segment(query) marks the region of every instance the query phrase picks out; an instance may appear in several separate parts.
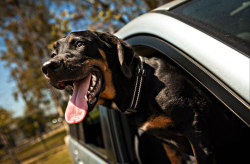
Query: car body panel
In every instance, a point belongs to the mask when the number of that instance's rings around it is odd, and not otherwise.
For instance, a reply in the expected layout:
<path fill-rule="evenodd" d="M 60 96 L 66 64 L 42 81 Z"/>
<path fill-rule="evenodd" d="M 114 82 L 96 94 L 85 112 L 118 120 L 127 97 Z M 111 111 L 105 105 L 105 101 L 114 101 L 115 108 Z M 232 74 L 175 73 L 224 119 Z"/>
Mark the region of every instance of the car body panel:
<path fill-rule="evenodd" d="M 188 1 L 191 1 L 189 0 L 175 0 L 173 1 L 172 1 L 159 7 L 155 9 L 154 10 L 154 11 L 159 10 L 170 10 Z"/>
<path fill-rule="evenodd" d="M 89 163 L 94 164 L 108 164 L 108 162 L 107 162 L 91 151 L 84 146 L 83 146 L 80 144 L 73 138 L 69 135 L 67 137 L 67 145 L 71 156 L 74 163 L 79 164 Z"/>

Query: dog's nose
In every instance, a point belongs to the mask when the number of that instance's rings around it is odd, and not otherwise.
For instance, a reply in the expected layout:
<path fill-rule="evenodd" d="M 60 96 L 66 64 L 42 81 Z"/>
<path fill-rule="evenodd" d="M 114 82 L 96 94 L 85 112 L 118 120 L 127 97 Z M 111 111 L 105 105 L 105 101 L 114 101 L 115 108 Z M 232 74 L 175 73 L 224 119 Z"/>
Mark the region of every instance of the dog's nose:
<path fill-rule="evenodd" d="M 48 61 L 44 63 L 42 67 L 42 70 L 45 75 L 49 76 L 49 74 L 55 72 L 59 71 L 62 67 L 62 63 L 59 61 Z"/>

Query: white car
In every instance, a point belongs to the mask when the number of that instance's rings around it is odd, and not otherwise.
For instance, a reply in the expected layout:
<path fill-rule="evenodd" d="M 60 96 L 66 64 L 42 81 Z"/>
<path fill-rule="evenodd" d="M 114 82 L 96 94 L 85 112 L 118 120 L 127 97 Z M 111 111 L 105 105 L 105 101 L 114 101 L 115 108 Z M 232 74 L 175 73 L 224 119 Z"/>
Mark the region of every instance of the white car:
<path fill-rule="evenodd" d="M 132 45 L 138 55 L 147 56 L 161 55 L 168 58 L 180 66 L 180 68 L 195 79 L 219 100 L 245 124 L 249 127 L 250 123 L 250 38 L 250 1 L 244 0 L 191 0 L 177 0 L 160 7 L 133 20 L 116 33 L 119 38 L 123 39 Z M 134 146 L 137 141 L 134 142 L 134 132 L 130 130 L 126 121 L 126 116 L 114 110 L 107 109 L 107 107 L 99 106 L 81 123 L 74 125 L 70 125 L 70 133 L 68 136 L 69 149 L 73 160 L 77 163 L 145 163 L 144 161 L 156 163 L 162 163 L 166 162 L 159 148 L 157 154 L 160 156 L 140 156 Z M 160 142 L 149 136 L 144 140 L 148 140 L 147 144 L 153 144 L 150 146 L 159 146 Z M 187 157 L 192 162 L 192 157 Z"/>

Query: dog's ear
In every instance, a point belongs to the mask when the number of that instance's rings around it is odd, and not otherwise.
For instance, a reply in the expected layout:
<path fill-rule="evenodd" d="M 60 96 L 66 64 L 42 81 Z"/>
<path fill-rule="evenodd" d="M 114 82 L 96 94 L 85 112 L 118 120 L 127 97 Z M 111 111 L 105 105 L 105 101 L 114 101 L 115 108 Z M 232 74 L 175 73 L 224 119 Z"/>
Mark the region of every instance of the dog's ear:
<path fill-rule="evenodd" d="M 118 59 L 122 69 L 123 74 L 128 78 L 131 78 L 132 77 L 132 73 L 131 66 L 133 60 L 134 54 L 134 52 L 132 48 L 125 42 L 119 39 L 118 39 L 117 43 L 117 47 Z"/>
<path fill-rule="evenodd" d="M 133 59 L 134 55 L 134 51 L 133 51 L 132 47 L 122 40 L 113 35 L 109 33 L 105 33 L 97 32 L 97 34 L 102 41 L 104 45 L 110 48 L 113 47 L 115 47 L 117 50 L 118 59 L 121 66 L 121 69 L 126 78 L 130 78 L 132 77 L 132 73 L 131 66 Z"/>

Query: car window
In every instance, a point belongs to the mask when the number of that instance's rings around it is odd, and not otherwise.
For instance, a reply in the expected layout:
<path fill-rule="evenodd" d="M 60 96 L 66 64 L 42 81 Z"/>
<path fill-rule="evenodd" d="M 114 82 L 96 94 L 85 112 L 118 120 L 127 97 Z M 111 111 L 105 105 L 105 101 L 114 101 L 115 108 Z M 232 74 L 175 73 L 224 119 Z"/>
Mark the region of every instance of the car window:
<path fill-rule="evenodd" d="M 219 35 L 223 35 L 223 41 L 228 42 L 228 40 L 237 39 L 235 42 L 234 47 L 243 46 L 248 47 L 247 52 L 249 56 L 250 36 L 250 15 L 249 17 L 250 9 L 250 1 L 248 0 L 209 0 L 193 0 L 173 10 L 174 12 L 178 14 L 200 22 L 204 23 L 202 29 L 210 28 L 210 30 L 216 30 L 213 32 Z"/>
<path fill-rule="evenodd" d="M 93 111 L 87 113 L 87 115 L 83 121 L 77 124 L 75 124 L 69 125 L 69 131 L 71 136 L 77 140 L 78 140 L 78 142 L 82 144 L 87 145 L 92 148 L 95 152 L 104 156 L 108 155 L 107 154 L 107 153 L 104 146 L 104 141 L 101 126 L 99 106 L 96 106 L 93 110 Z"/>
<path fill-rule="evenodd" d="M 226 85 L 220 81 L 220 79 L 215 76 L 211 73 L 205 68 L 187 55 L 182 51 L 175 47 L 169 43 L 157 37 L 153 36 L 145 35 L 141 34 L 141 35 L 130 37 L 126 41 L 134 47 L 137 53 L 141 55 L 150 57 L 157 53 L 156 50 L 164 54 L 163 56 L 165 56 L 171 59 L 187 73 L 192 77 L 205 88 L 224 104 L 238 117 L 247 125 L 249 126 L 250 122 L 249 111 L 249 105 L 239 95 Z"/>

